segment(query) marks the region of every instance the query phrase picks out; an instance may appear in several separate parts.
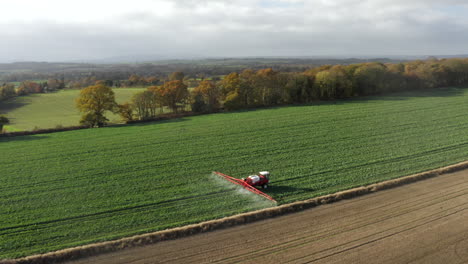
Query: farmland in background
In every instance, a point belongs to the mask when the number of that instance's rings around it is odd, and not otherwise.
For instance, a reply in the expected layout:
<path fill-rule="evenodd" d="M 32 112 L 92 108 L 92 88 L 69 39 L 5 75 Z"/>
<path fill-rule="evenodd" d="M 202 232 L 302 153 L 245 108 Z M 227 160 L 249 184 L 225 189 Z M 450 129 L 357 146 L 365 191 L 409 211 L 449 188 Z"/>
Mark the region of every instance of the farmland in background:
<path fill-rule="evenodd" d="M 33 82 L 40 83 L 49 81 L 46 79 L 37 79 L 35 80 L 30 80 Z M 22 82 L 20 81 L 17 81 L 13 82 L 7 82 L 11 84 L 12 84 L 16 87 L 19 87 Z"/>
<path fill-rule="evenodd" d="M 79 95 L 80 90 L 62 90 L 54 93 L 38 94 L 32 94 L 25 96 L 15 97 L 2 103 L 0 107 L 0 113 L 6 114 L 12 123 L 4 128 L 8 131 L 32 130 L 35 128 L 54 128 L 58 125 L 65 126 L 72 126 L 79 125 L 80 114 L 75 106 L 75 100 Z M 114 90 L 117 102 L 122 103 L 130 100 L 133 94 L 144 90 L 144 88 L 119 88 Z M 111 122 L 116 123 L 120 123 L 120 117 L 109 112 L 106 115 Z"/>
<path fill-rule="evenodd" d="M 463 161 L 468 158 L 468 90 L 452 88 L 431 91 L 404 93 L 303 106 L 294 106 L 199 116 L 154 123 L 137 124 L 123 127 L 112 127 L 8 138 L 0 138 L 2 181 L 0 196 L 0 210 L 5 217 L 0 218 L 0 259 L 16 257 L 183 225 L 265 207 L 231 188 L 219 184 L 209 176 L 212 171 L 219 171 L 240 178 L 261 170 L 269 170 L 272 174 L 272 184 L 266 192 L 282 204 L 402 176 Z"/>

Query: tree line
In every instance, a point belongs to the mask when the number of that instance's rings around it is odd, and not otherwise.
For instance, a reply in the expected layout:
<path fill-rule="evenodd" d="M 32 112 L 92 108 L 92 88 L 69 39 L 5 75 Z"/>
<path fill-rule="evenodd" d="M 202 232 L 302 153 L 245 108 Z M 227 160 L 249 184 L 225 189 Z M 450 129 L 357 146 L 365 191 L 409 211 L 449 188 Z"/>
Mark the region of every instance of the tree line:
<path fill-rule="evenodd" d="M 145 91 L 134 94 L 130 102 L 122 104 L 117 104 L 115 100 L 115 94 L 105 81 L 98 81 L 96 85 L 90 86 L 82 90 L 79 97 L 76 102 L 77 107 L 83 114 L 79 124 L 94 127 L 98 127 L 104 125 L 108 120 L 104 114 L 107 111 L 118 113 L 124 121 L 143 120 L 154 118 L 159 114 L 163 113 L 163 107 L 169 108 L 172 112 L 177 113 L 189 103 L 190 94 L 187 86 L 183 81 L 185 75 L 181 72 L 175 72 L 170 76 L 168 81 L 159 86 L 150 86 Z"/>
<path fill-rule="evenodd" d="M 177 113 L 189 107 L 192 112 L 204 113 L 215 112 L 223 109 L 228 111 L 249 108 L 314 102 L 312 101 L 343 99 L 357 96 L 376 95 L 399 91 L 428 89 L 451 86 L 468 86 L 468 59 L 429 59 L 396 64 L 374 62 L 346 65 L 328 65 L 312 68 L 302 72 L 284 72 L 276 71 L 271 68 L 257 70 L 247 69 L 240 72 L 233 72 L 227 75 L 221 80 L 201 80 L 195 88 L 189 90 L 183 72 L 175 72 L 159 85 L 149 86 L 145 91 L 135 94 L 130 102 L 118 105 L 113 98 L 107 110 L 119 113 L 124 121 L 151 119 L 163 113 L 165 108 Z M 100 126 L 106 122 L 103 112 L 78 107 L 89 116 L 82 119 L 82 124 L 93 126 Z M 97 90 L 106 88 L 110 95 L 113 91 L 106 85 L 105 81 L 98 81 L 96 86 L 90 86 Z M 81 91 L 85 94 L 90 91 L 89 87 Z"/>
<path fill-rule="evenodd" d="M 127 80 L 98 80 L 94 77 L 88 77 L 79 86 L 88 85 L 81 93 L 80 98 L 91 97 L 76 104 L 83 113 L 81 123 L 90 126 L 100 126 L 106 123 L 105 112 L 110 111 L 120 114 L 124 121 L 143 120 L 153 119 L 166 111 L 177 113 L 184 111 L 203 113 L 215 112 L 223 109 L 228 111 L 248 108 L 313 102 L 320 100 L 328 100 L 343 99 L 358 96 L 375 95 L 398 91 L 428 89 L 451 86 L 468 86 L 468 59 L 433 59 L 421 60 L 402 63 L 384 63 L 374 62 L 343 65 L 327 65 L 315 67 L 299 72 L 285 72 L 269 68 L 256 70 L 246 69 L 229 73 L 222 78 L 215 78 L 204 73 L 198 73 L 195 78 L 187 78 L 183 72 L 177 71 L 166 77 L 146 76 L 131 74 Z M 73 81 L 61 79 L 52 79 L 42 82 L 24 81 L 16 88 L 11 84 L 0 85 L 0 101 L 13 97 L 34 93 L 39 93 L 72 87 Z M 116 103 L 111 87 L 146 86 L 147 90 L 135 94 L 130 101 L 120 105 Z M 105 100 L 98 103 L 96 97 Z"/>
<path fill-rule="evenodd" d="M 232 73 L 226 76 L 223 81 L 219 83 L 225 108 L 230 109 L 300 103 L 305 103 L 320 100 L 330 100 L 348 98 L 358 96 L 375 95 L 399 91 L 425 89 L 452 86 L 463 86 L 468 85 L 468 59 L 449 59 L 439 60 L 434 59 L 430 60 L 394 64 L 368 63 L 345 65 L 327 65 L 313 68 L 301 73 L 284 73 L 275 71 L 271 69 L 265 69 L 257 71 L 245 70 L 240 73 Z"/>
<path fill-rule="evenodd" d="M 265 68 L 272 68 L 275 70 L 283 72 L 301 72 L 309 68 L 321 65 L 329 64 L 333 65 L 359 63 L 370 61 L 366 59 L 351 58 L 347 59 L 313 58 L 221 58 L 219 59 L 200 59 L 157 61 L 153 63 L 128 63 L 100 64 L 78 63 L 58 63 L 36 62 L 25 62 L 0 64 L 0 80 L 6 82 L 19 82 L 27 80 L 35 80 L 64 79 L 75 82 L 83 88 L 95 83 L 90 83 L 85 86 L 86 79 L 105 80 L 127 80 L 134 74 L 147 78 L 151 76 L 165 77 L 176 71 L 183 71 L 188 78 L 196 78 L 200 74 L 208 76 L 216 76 L 225 75 L 235 71 L 239 72 L 247 68 L 257 70 Z M 394 60 L 386 58 L 377 58 L 372 61 L 391 62 L 398 62 L 402 60 Z"/>
<path fill-rule="evenodd" d="M 65 88 L 65 84 L 63 80 L 51 79 L 43 82 L 24 81 L 20 83 L 18 87 L 10 83 L 5 83 L 2 85 L 0 85 L 0 105 L 1 102 L 14 97 L 28 95 L 26 94 L 43 93 Z M 0 133 L 2 133 L 4 125 L 9 124 L 10 120 L 7 117 L 0 115 Z"/>
<path fill-rule="evenodd" d="M 18 96 L 22 96 L 30 94 L 39 93 L 43 93 L 50 92 L 62 89 L 64 89 L 66 85 L 64 80 L 52 79 L 48 79 L 50 80 L 37 82 L 33 81 L 24 81 L 19 84 L 18 87 L 10 83 L 5 83 L 2 85 L 0 85 L 0 101 L 6 100 Z"/>

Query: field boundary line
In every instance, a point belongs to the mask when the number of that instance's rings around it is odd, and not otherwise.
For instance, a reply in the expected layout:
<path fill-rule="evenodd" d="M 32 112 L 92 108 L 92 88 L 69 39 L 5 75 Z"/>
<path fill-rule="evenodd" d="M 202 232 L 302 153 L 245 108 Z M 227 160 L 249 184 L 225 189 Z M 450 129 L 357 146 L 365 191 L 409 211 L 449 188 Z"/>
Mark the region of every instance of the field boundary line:
<path fill-rule="evenodd" d="M 466 169 L 468 169 L 468 161 L 464 161 L 456 164 L 432 170 L 377 183 L 354 188 L 339 192 L 305 200 L 236 215 L 175 228 L 103 242 L 96 243 L 26 257 L 10 260 L 0 260 L 0 264 L 34 264 L 57 263 L 113 252 L 123 249 L 152 244 L 162 241 L 175 239 L 226 228 L 254 222 L 274 217 L 301 211 L 321 205 L 361 196 L 379 191 L 397 187 L 403 185 Z"/>
<path fill-rule="evenodd" d="M 189 111 L 177 114 L 173 113 L 163 114 L 157 117 L 143 120 L 138 120 L 128 121 L 124 123 L 119 124 L 108 124 L 100 128 L 109 127 L 117 127 L 128 126 L 133 124 L 152 123 L 160 122 L 165 121 L 170 121 L 175 119 L 179 119 L 187 117 L 191 117 L 196 116 L 218 113 L 220 112 L 204 113 L 197 113 Z M 94 127 L 85 126 L 81 125 L 76 125 L 74 126 L 70 126 L 59 128 L 47 128 L 35 130 L 30 131 L 30 130 L 21 131 L 13 132 L 0 133 L 0 138 L 12 138 L 22 136 L 26 136 L 42 134 L 49 134 L 53 133 L 79 130 L 88 129 L 93 129 Z"/>

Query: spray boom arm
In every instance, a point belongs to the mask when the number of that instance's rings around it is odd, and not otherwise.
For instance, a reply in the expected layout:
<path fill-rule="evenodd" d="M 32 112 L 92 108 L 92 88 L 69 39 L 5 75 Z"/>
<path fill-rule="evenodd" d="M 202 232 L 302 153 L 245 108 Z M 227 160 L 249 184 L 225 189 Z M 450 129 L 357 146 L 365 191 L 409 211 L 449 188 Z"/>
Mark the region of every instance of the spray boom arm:
<path fill-rule="evenodd" d="M 214 173 L 222 178 L 223 178 L 232 183 L 239 185 L 248 190 L 269 200 L 276 202 L 272 197 L 268 195 L 254 187 L 248 184 L 244 181 L 240 179 L 238 179 L 222 173 L 220 172 L 214 172 Z"/>

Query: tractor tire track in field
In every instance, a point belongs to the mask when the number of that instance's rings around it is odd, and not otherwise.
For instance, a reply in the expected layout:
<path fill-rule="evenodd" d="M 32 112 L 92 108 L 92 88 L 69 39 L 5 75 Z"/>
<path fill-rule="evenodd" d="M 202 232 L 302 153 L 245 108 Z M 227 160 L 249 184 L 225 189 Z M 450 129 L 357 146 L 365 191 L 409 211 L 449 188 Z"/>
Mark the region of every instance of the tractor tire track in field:
<path fill-rule="evenodd" d="M 0 235 L 1 235 L 19 232 L 23 232 L 27 229 L 32 228 L 36 230 L 41 228 L 46 225 L 80 219 L 84 219 L 94 217 L 99 217 L 112 214 L 119 213 L 123 213 L 141 209 L 147 210 L 148 208 L 158 206 L 162 206 L 173 203 L 195 199 L 199 200 L 208 199 L 212 196 L 218 196 L 227 192 L 235 191 L 235 189 L 228 190 L 223 190 L 204 194 L 185 197 L 146 204 L 138 205 L 110 210 L 93 213 L 89 214 L 57 219 L 53 219 L 48 221 L 36 222 L 20 225 L 6 227 L 0 228 Z M 188 202 L 185 204 L 190 205 L 190 203 Z"/>
<path fill-rule="evenodd" d="M 416 263 L 468 263 L 468 169 L 396 188 L 306 210 L 302 212 L 235 227 L 227 229 L 159 243 L 139 248 L 135 248 L 70 262 L 74 264 L 89 263 L 234 263 Z"/>
<path fill-rule="evenodd" d="M 285 182 L 298 179 L 309 177 L 316 175 L 325 174 L 325 173 L 334 172 L 345 171 L 349 169 L 354 169 L 367 167 L 371 165 L 384 164 L 391 164 L 395 162 L 407 160 L 414 158 L 420 157 L 427 154 L 435 154 L 449 150 L 454 150 L 461 146 L 465 146 L 468 145 L 468 142 L 464 142 L 459 144 L 448 146 L 438 148 L 418 153 L 402 156 L 395 157 L 390 159 L 386 159 L 378 160 L 370 162 L 363 164 L 359 164 L 352 166 L 334 169 L 325 170 L 310 174 L 299 176 L 291 177 L 287 179 L 283 180 L 279 180 L 275 181 L 276 183 Z"/>

